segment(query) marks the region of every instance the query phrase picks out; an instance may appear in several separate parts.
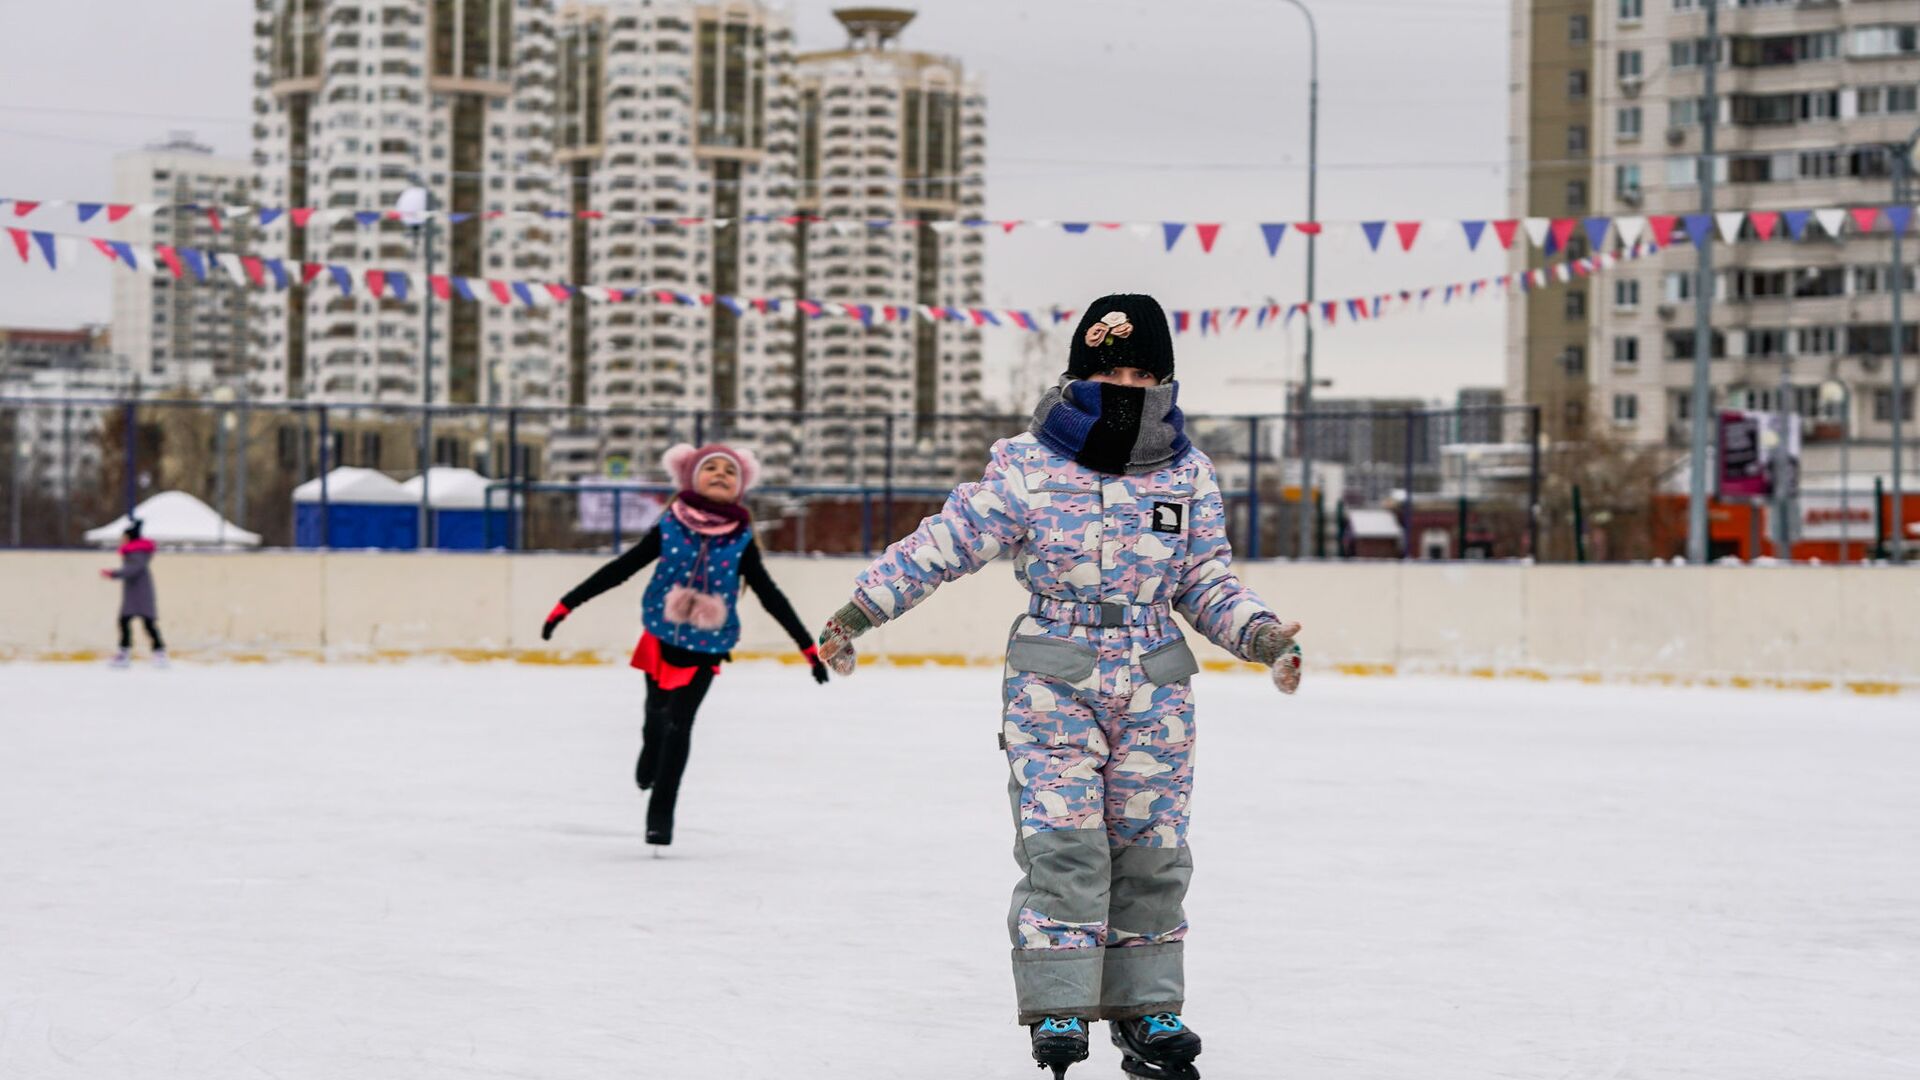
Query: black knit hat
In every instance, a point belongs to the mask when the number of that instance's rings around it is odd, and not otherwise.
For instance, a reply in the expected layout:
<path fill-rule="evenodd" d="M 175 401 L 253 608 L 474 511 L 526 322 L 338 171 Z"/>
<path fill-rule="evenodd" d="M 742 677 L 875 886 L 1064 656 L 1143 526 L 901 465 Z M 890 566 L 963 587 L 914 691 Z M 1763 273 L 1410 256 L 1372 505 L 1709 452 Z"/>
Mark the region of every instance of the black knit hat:
<path fill-rule="evenodd" d="M 1174 376 L 1174 355 L 1168 318 L 1156 300 L 1144 294 L 1113 294 L 1096 299 L 1087 306 L 1070 342 L 1068 375 L 1076 379 L 1085 379 L 1106 370 L 1123 367 L 1136 368 L 1156 376 L 1163 384 Z"/>
<path fill-rule="evenodd" d="M 136 540 L 141 538 L 144 524 L 142 520 L 133 517 L 123 531 L 123 536 L 129 539 Z"/>

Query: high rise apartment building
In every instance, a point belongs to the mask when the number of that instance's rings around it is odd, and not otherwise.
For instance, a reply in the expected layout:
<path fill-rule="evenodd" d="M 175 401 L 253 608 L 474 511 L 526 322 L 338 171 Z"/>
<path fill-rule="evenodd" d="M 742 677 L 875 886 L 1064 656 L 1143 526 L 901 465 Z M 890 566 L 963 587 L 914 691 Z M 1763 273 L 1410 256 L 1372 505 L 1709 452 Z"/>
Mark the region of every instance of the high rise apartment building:
<path fill-rule="evenodd" d="M 1885 1 L 1719 0 L 1717 49 L 1707 41 L 1705 0 L 1609 0 L 1569 10 L 1548 0 L 1523 3 L 1531 35 L 1564 34 L 1572 17 L 1584 13 L 1591 42 L 1589 141 L 1593 155 L 1584 178 L 1592 215 L 1697 214 L 1703 115 L 1710 108 L 1716 118 L 1715 211 L 1771 211 L 1884 205 L 1892 200 L 1889 145 L 1908 141 L 1920 124 L 1920 8 Z M 1784 222 L 1763 242 L 1749 222 L 1738 244 L 1715 243 L 1711 349 L 1712 407 L 1790 409 L 1808 422 L 1804 470 L 1811 477 L 1837 472 L 1839 438 L 1851 431 L 1855 470 L 1885 472 L 1892 430 L 1890 242 L 1885 226 L 1861 236 L 1849 224 L 1839 240 L 1812 222 L 1797 242 Z M 1697 254 L 1678 241 L 1654 257 L 1632 261 L 1595 278 L 1586 311 L 1585 355 L 1590 381 L 1590 425 L 1635 443 L 1687 447 L 1691 420 Z M 1560 331 L 1562 322 L 1528 304 L 1519 334 L 1538 336 Z M 1909 358 L 1902 416 L 1913 418 L 1914 366 Z M 1555 98 L 1565 87 L 1542 82 L 1524 92 L 1528 99 Z M 1716 63 L 1716 100 L 1705 102 L 1704 64 Z M 1909 321 L 1904 349 L 1910 359 L 1920 336 Z M 1534 385 L 1510 378 L 1510 390 L 1532 392 Z M 1907 266 L 1903 286 L 1913 296 L 1915 272 Z"/>
<path fill-rule="evenodd" d="M 814 299 L 843 303 L 924 307 L 979 306 L 984 299 L 982 231 L 957 223 L 982 216 L 985 203 L 985 94 L 956 58 L 901 48 L 897 41 L 914 13 L 896 8 L 849 8 L 836 11 L 850 38 L 842 49 L 803 54 L 798 61 L 801 210 L 806 216 L 795 245 L 803 293 Z M 896 472 L 906 478 L 946 477 L 978 434 L 933 415 L 978 412 L 982 407 L 980 329 L 959 321 L 932 321 L 918 314 L 906 322 L 814 320 L 795 323 L 794 403 L 803 409 L 833 413 L 895 413 L 914 430 L 895 429 Z M 824 425 L 808 433 L 823 464 L 835 469 L 868 467 L 880 458 L 886 433 L 883 421 L 869 420 Z M 867 222 L 921 222 L 870 228 Z"/>
<path fill-rule="evenodd" d="M 288 260 L 403 270 L 414 280 L 408 299 L 344 296 L 323 278 L 280 292 L 256 293 L 253 324 L 254 392 L 263 396 L 360 403 L 421 401 L 428 240 L 394 220 L 362 225 L 353 213 L 392 210 L 407 187 L 424 187 L 438 216 L 431 227 L 434 274 L 555 281 L 563 231 L 543 215 L 565 203 L 565 192 L 556 181 L 553 134 L 557 20 L 552 0 L 255 0 L 254 196 L 262 205 L 319 209 L 305 229 L 284 216 L 263 231 L 258 244 L 263 254 Z M 433 401 L 453 404 L 550 405 L 563 382 L 564 343 L 558 309 L 455 301 L 434 304 L 431 359 Z"/>
<path fill-rule="evenodd" d="M 148 390 L 181 389 L 199 393 L 220 385 L 237 386 L 247 379 L 248 296 L 245 288 L 212 271 L 205 279 L 116 272 L 112 279 L 112 337 L 129 377 Z M 183 209 L 187 206 L 218 207 L 250 203 L 251 173 L 246 161 L 221 158 L 187 134 L 177 133 L 164 142 L 114 158 L 113 199 L 119 203 L 158 204 L 157 212 L 128 215 L 113 227 L 113 236 L 147 252 L 162 244 L 179 249 L 248 251 L 251 228 L 246 220 L 223 220 L 216 232 L 214 216 Z"/>

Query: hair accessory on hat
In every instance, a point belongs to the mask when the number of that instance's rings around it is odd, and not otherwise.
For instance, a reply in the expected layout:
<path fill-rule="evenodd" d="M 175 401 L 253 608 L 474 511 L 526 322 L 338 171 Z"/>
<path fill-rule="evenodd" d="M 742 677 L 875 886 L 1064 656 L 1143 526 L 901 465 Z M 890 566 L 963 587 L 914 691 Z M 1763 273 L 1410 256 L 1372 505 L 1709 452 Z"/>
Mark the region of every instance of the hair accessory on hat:
<path fill-rule="evenodd" d="M 1151 296 L 1140 294 L 1113 294 L 1094 300 L 1086 308 L 1069 346 L 1068 376 L 1080 380 L 1116 368 L 1131 367 L 1150 373 L 1163 383 L 1174 377 L 1174 357 L 1171 331 L 1164 311 Z"/>

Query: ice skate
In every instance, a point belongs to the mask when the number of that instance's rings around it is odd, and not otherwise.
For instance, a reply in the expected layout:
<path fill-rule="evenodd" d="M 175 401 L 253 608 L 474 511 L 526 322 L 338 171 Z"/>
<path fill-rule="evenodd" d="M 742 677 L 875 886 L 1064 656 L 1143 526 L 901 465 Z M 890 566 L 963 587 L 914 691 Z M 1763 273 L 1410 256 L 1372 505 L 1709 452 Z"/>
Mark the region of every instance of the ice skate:
<path fill-rule="evenodd" d="M 1201 1053 L 1201 1038 L 1189 1029 L 1176 1013 L 1158 1013 L 1110 1022 L 1113 1043 L 1122 1053 L 1122 1069 L 1126 1074 L 1157 1080 L 1198 1080 L 1199 1074 L 1192 1061 Z"/>
<path fill-rule="evenodd" d="M 1056 1080 L 1062 1080 L 1069 1066 L 1087 1059 L 1089 1052 L 1089 1040 L 1086 1022 L 1076 1017 L 1049 1017 L 1031 1026 L 1032 1054 L 1039 1068 L 1052 1068 Z"/>
<path fill-rule="evenodd" d="M 154 651 L 151 660 L 152 664 L 157 668 L 165 669 L 170 666 L 168 656 L 165 649 L 158 649 Z"/>
<path fill-rule="evenodd" d="M 130 650 L 123 648 L 116 651 L 110 662 L 110 666 L 117 669 L 124 669 L 130 666 Z"/>

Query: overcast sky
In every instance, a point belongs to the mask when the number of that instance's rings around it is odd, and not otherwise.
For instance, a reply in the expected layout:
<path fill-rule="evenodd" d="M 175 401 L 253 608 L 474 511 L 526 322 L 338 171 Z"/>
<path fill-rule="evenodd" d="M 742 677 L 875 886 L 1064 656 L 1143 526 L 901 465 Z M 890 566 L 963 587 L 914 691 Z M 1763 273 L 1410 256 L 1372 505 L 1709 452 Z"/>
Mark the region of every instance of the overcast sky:
<path fill-rule="evenodd" d="M 958 55 L 984 78 L 989 99 L 989 217 L 1228 222 L 1213 255 L 1202 255 L 1190 236 L 1173 255 L 1138 237 L 1018 232 L 989 241 L 987 302 L 994 306 L 1080 305 L 1106 291 L 1151 291 L 1170 307 L 1211 307 L 1304 297 L 1304 247 L 1289 235 L 1277 260 L 1266 256 L 1255 222 L 1304 218 L 1308 63 L 1304 19 L 1282 0 L 928 0 L 903 40 L 907 46 Z M 233 157 L 247 154 L 252 5 L 249 0 L 0 0 L 8 56 L 0 68 L 0 196 L 103 201 L 110 194 L 112 155 L 184 128 Z M 1503 0 L 1317 0 L 1322 52 L 1319 216 L 1324 220 L 1504 217 L 1508 4 Z M 1498 385 L 1503 374 L 1503 305 L 1486 301 L 1318 333 L 1316 369 L 1336 384 L 1321 394 L 1449 396 L 1460 385 Z M 1281 408 L 1279 380 L 1296 373 L 1301 333 L 1293 330 L 1179 339 L 1183 400 L 1192 411 L 1267 411 Z M 1498 249 L 1469 254 L 1455 229 L 1403 253 L 1370 254 L 1359 236 L 1330 237 L 1320 245 L 1319 294 L 1338 297 L 1442 284 L 1502 272 Z M 0 326 L 69 326 L 109 319 L 111 267 L 88 258 L 77 271 L 20 266 L 8 245 L 0 251 Z M 833 47 L 843 40 L 829 2 L 793 2 L 801 48 Z M 1003 394 L 1022 334 L 990 332 L 988 392 Z M 1064 357 L 1064 333 L 1044 345 Z"/>

